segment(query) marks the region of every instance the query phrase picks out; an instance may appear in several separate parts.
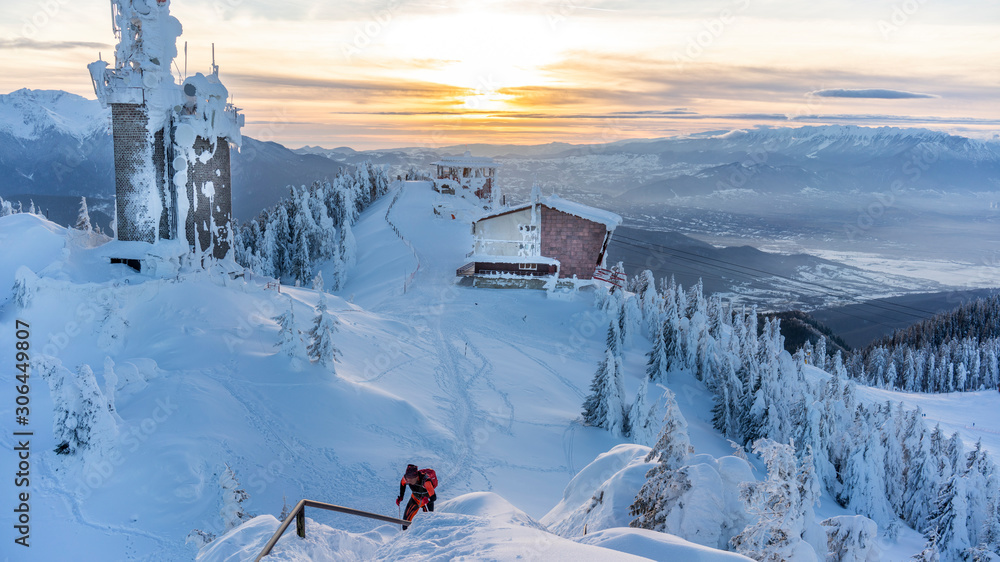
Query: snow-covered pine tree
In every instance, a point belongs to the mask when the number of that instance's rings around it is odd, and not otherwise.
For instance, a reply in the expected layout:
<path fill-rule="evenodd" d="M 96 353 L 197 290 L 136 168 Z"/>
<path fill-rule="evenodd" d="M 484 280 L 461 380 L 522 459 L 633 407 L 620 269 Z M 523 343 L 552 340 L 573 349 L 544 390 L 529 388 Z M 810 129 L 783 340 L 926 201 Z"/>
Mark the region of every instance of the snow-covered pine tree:
<path fill-rule="evenodd" d="M 802 537 L 806 527 L 806 502 L 816 499 L 803 497 L 798 480 L 799 470 L 797 466 L 793 447 L 766 439 L 755 441 L 753 449 L 767 465 L 767 479 L 762 482 L 748 482 L 741 484 L 741 499 L 753 519 L 745 529 L 731 540 L 731 544 L 737 552 L 756 560 L 773 562 L 790 561 L 805 562 L 818 560 L 815 551 Z"/>
<path fill-rule="evenodd" d="M 843 477 L 843 488 L 840 499 L 853 512 L 867 516 L 884 528 L 895 522 L 896 518 L 886 496 L 885 471 L 885 461 L 886 453 L 879 440 L 870 438 L 865 435 L 856 435 L 856 445 L 847 462 Z"/>
<path fill-rule="evenodd" d="M 635 295 L 622 292 L 621 306 L 618 311 L 618 322 L 621 348 L 631 347 L 635 337 L 642 329 L 642 312 L 640 309 L 638 299 Z"/>
<path fill-rule="evenodd" d="M 289 274 L 297 281 L 302 282 L 311 278 L 311 261 L 309 256 L 310 252 L 307 233 L 303 228 L 297 231 L 296 239 L 296 243 L 293 250 L 292 259 L 292 268 Z"/>
<path fill-rule="evenodd" d="M 35 362 L 43 379 L 48 383 L 53 402 L 53 438 L 58 445 L 56 453 L 83 456 L 86 462 L 88 458 L 105 458 L 113 447 L 118 435 L 117 425 L 108 407 L 108 401 L 100 391 L 93 372 L 87 364 L 81 365 L 75 375 L 62 366 L 61 362 L 51 357 L 41 356 Z"/>
<path fill-rule="evenodd" d="M 85 197 L 81 197 L 80 208 L 79 208 L 77 220 L 74 229 L 82 231 L 89 233 L 93 230 L 86 199 Z"/>
<path fill-rule="evenodd" d="M 832 517 L 823 521 L 821 525 L 826 528 L 828 553 L 826 560 L 840 562 L 866 562 L 878 560 L 877 527 L 874 521 L 860 515 Z"/>
<path fill-rule="evenodd" d="M 26 309 L 32 301 L 34 293 L 35 282 L 38 278 L 30 269 L 25 266 L 21 266 L 15 273 L 15 282 L 12 289 L 12 300 L 22 310 Z"/>
<path fill-rule="evenodd" d="M 278 341 L 275 345 L 285 355 L 293 360 L 293 364 L 297 364 L 297 359 L 307 355 L 302 341 L 300 332 L 295 325 L 293 306 L 290 298 L 288 310 L 272 320 L 278 323 L 280 328 L 279 332 Z"/>
<path fill-rule="evenodd" d="M 665 339 L 665 335 L 669 328 L 662 322 L 658 322 L 654 328 L 652 339 L 653 346 L 650 352 L 647 353 L 647 364 L 646 375 L 647 379 L 654 383 L 660 383 L 664 384 L 668 383 L 668 373 L 671 367 L 671 360 L 667 353 L 667 345 Z"/>
<path fill-rule="evenodd" d="M 340 353 L 333 340 L 333 336 L 338 330 L 339 322 L 332 314 L 328 313 L 326 295 L 322 293 L 316 308 L 316 315 L 312 329 L 308 333 L 310 343 L 307 349 L 309 359 L 320 363 L 335 373 L 335 362 L 339 359 Z"/>
<path fill-rule="evenodd" d="M 719 358 L 713 361 L 713 368 L 718 374 L 714 377 L 717 382 L 717 388 L 714 394 L 713 417 L 713 423 L 717 430 L 727 437 L 743 442 L 739 413 L 742 400 L 742 385 L 736 374 L 733 364 L 733 358 L 727 353 L 721 353 Z"/>
<path fill-rule="evenodd" d="M 630 508 L 630 513 L 635 519 L 630 523 L 630 527 L 660 531 L 664 530 L 667 517 L 679 498 L 690 488 L 690 482 L 680 470 L 690 451 L 690 442 L 687 432 L 687 424 L 677 405 L 674 395 L 669 389 L 665 389 L 663 397 L 666 408 L 663 425 L 658 438 L 646 458 L 646 462 L 657 462 L 655 466 L 646 473 L 646 480 Z"/>
<path fill-rule="evenodd" d="M 961 560 L 963 555 L 972 546 L 969 541 L 967 492 L 966 488 L 967 480 L 960 474 L 953 474 L 941 487 L 931 515 L 929 519 L 929 527 L 925 534 L 928 538 L 928 548 L 933 542 L 944 559 L 949 560 Z"/>
<path fill-rule="evenodd" d="M 640 274 L 638 283 L 640 290 L 638 297 L 641 302 L 641 308 L 646 333 L 652 339 L 662 324 L 662 298 L 657 294 L 655 279 L 653 273 L 647 269 Z"/>
<path fill-rule="evenodd" d="M 226 532 L 253 518 L 253 516 L 247 513 L 243 504 L 250 496 L 240 485 L 233 470 L 227 463 L 225 469 L 220 476 L 219 481 L 222 496 L 220 514 L 223 521 L 224 528 Z"/>
<path fill-rule="evenodd" d="M 646 458 L 646 462 L 659 462 L 661 467 L 665 470 L 674 470 L 682 466 L 690 452 L 690 440 L 687 429 L 688 425 L 677 403 L 673 392 L 665 388 L 662 398 L 665 410 L 662 427 L 657 440 Z"/>
<path fill-rule="evenodd" d="M 917 409 L 909 412 L 907 418 L 907 433 L 913 436 L 905 438 L 904 445 L 908 458 L 904 473 L 905 483 L 901 513 L 905 521 L 914 529 L 926 529 L 932 505 L 936 500 L 939 483 L 939 476 L 936 459 L 931 455 L 930 434 L 922 422 L 921 411 Z"/>
<path fill-rule="evenodd" d="M 655 442 L 659 424 L 656 414 L 657 406 L 655 402 L 651 403 L 649 397 L 649 390 L 654 384 L 647 376 L 640 385 L 636 398 L 632 405 L 628 415 L 629 425 L 629 437 L 633 443 L 649 446 Z"/>
<path fill-rule="evenodd" d="M 324 281 L 322 271 L 319 271 L 312 281 L 312 290 L 319 292 L 323 292 L 324 288 Z"/>
<path fill-rule="evenodd" d="M 108 411 L 110 412 L 116 424 L 123 421 L 116 410 L 115 397 L 118 380 L 117 374 L 114 372 L 115 364 L 111 357 L 105 357 L 103 374 L 105 383 L 104 390 L 104 395 L 107 402 Z"/>
<path fill-rule="evenodd" d="M 353 233 L 353 229 L 350 223 L 346 223 L 340 228 L 339 247 L 339 259 L 343 262 L 345 275 L 347 269 L 352 268 L 356 264 L 357 248 L 357 243 Z"/>
<path fill-rule="evenodd" d="M 996 501 L 997 494 L 1000 490 L 995 466 L 989 459 L 988 453 L 982 449 L 981 440 L 976 443 L 975 448 L 966 455 L 964 470 L 964 476 L 966 480 L 968 519 L 969 543 L 974 547 L 983 543 L 982 531 L 988 527 L 988 518 L 991 514 L 991 510 Z"/>
<path fill-rule="evenodd" d="M 0 218 L 14 214 L 14 210 L 10 202 L 6 201 L 0 196 Z"/>
<path fill-rule="evenodd" d="M 591 385 L 591 393 L 586 399 L 583 406 L 583 420 L 586 425 L 603 428 L 607 430 L 617 437 L 627 436 L 628 422 L 624 399 L 624 383 L 623 368 L 619 350 L 619 340 L 616 320 L 612 320 L 609 327 L 605 357 L 599 364 Z"/>
<path fill-rule="evenodd" d="M 897 427 L 897 420 L 905 420 L 902 403 L 894 413 L 891 403 L 886 402 L 883 409 L 883 414 L 879 429 L 880 442 L 885 454 L 883 465 L 884 467 L 886 490 L 886 497 L 893 513 L 898 514 L 902 512 L 905 480 L 902 475 L 905 468 L 904 455 L 902 444 L 904 435 L 901 428 Z"/>
<path fill-rule="evenodd" d="M 818 368 L 822 370 L 826 370 L 827 364 L 827 351 L 826 338 L 825 336 L 821 336 L 816 344 L 812 362 Z"/>

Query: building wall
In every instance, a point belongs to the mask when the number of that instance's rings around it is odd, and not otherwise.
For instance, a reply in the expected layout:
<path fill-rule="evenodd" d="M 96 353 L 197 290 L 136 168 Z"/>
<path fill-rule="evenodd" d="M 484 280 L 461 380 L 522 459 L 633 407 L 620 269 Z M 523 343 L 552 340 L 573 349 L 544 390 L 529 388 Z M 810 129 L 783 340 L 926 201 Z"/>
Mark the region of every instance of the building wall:
<path fill-rule="evenodd" d="M 211 247 L 214 258 L 224 259 L 230 250 L 230 239 L 232 205 L 230 147 L 225 138 L 217 138 L 213 150 L 213 144 L 206 139 L 198 137 L 194 145 L 195 154 L 199 157 L 207 152 L 213 155 L 203 164 L 200 157 L 189 163 L 186 195 L 190 206 L 185 230 L 188 234 L 188 242 L 199 252 Z"/>
<path fill-rule="evenodd" d="M 142 241 L 152 243 L 159 237 L 169 237 L 169 216 L 164 185 L 165 155 L 162 129 L 151 139 L 147 129 L 148 119 L 147 109 L 144 105 L 128 104 L 111 104 L 115 167 L 117 238 L 124 241 Z"/>
<path fill-rule="evenodd" d="M 574 216 L 542 205 L 541 244 L 541 255 L 560 260 L 560 278 L 569 278 L 575 275 L 580 279 L 592 279 L 608 230 L 605 225 Z"/>
<path fill-rule="evenodd" d="M 543 255 L 539 253 L 540 249 L 537 239 L 537 234 L 533 235 L 525 229 L 531 225 L 531 209 L 525 209 L 493 217 L 483 219 L 475 223 L 474 243 L 474 253 L 478 255 L 505 256 L 509 257 L 522 256 L 529 257 Z"/>

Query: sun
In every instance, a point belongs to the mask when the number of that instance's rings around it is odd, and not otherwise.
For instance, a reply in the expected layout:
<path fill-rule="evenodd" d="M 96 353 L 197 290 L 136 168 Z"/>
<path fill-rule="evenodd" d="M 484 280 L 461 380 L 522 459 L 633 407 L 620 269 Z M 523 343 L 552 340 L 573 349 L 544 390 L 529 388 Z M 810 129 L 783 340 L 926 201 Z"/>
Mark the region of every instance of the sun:
<path fill-rule="evenodd" d="M 408 77 L 451 87 L 460 90 L 450 102 L 453 107 L 471 112 L 509 110 L 516 96 L 505 93 L 506 89 L 547 84 L 549 80 L 545 68 L 559 59 L 562 47 L 548 28 L 547 19 L 537 14 L 499 13 L 489 6 L 469 5 L 461 11 L 431 18 L 419 18 L 399 22 L 392 35 L 387 37 L 387 46 L 403 57 L 422 62 L 419 67 L 412 67 Z"/>

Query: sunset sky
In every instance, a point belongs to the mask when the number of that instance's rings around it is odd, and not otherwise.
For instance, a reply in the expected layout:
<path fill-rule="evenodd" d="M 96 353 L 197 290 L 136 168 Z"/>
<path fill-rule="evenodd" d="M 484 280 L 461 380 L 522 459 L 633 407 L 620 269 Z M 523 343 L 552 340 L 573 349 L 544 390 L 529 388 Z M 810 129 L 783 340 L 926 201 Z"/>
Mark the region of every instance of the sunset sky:
<path fill-rule="evenodd" d="M 510 0 L 342 1 L 172 0 L 172 12 L 182 23 L 189 46 L 188 73 L 208 71 L 214 41 L 222 78 L 247 116 L 246 135 L 289 145 L 351 146 L 358 149 L 472 143 L 540 144 L 554 141 L 589 143 L 739 128 L 829 123 L 926 127 L 991 138 L 1000 128 L 1000 4 L 994 0 L 938 1 L 646 0 L 560 0 L 549 2 Z M 85 66 L 102 52 L 105 60 L 114 59 L 110 9 L 107 0 L 38 0 L 0 4 L 0 94 L 19 89 L 60 89 L 95 98 Z M 183 74 L 183 54 L 176 67 Z"/>

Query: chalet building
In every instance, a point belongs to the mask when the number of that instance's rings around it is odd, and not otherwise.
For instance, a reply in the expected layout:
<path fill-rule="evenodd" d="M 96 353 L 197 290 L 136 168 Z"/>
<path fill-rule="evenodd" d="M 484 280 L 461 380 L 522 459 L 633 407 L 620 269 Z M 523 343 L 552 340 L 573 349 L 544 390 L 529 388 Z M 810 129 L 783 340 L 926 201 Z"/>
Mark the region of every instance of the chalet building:
<path fill-rule="evenodd" d="M 447 157 L 435 163 L 436 169 L 434 189 L 442 193 L 455 194 L 465 190 L 469 190 L 482 200 L 491 200 L 496 179 L 496 172 L 500 165 L 491 158 L 483 157 L 473 157 L 468 150 L 462 157 Z"/>
<path fill-rule="evenodd" d="M 608 245 L 616 227 L 621 224 L 621 217 L 613 213 L 569 201 L 554 195 L 543 199 L 536 193 L 532 202 L 483 217 L 473 223 L 474 248 L 470 257 L 472 261 L 458 270 L 458 275 L 481 278 L 548 278 L 589 280 L 594 277 L 595 269 L 603 265 Z"/>

